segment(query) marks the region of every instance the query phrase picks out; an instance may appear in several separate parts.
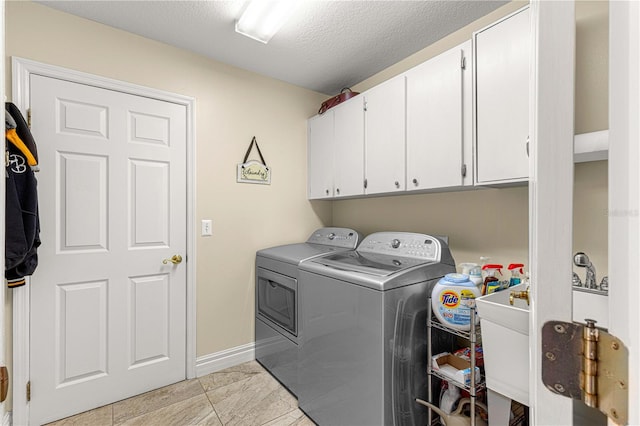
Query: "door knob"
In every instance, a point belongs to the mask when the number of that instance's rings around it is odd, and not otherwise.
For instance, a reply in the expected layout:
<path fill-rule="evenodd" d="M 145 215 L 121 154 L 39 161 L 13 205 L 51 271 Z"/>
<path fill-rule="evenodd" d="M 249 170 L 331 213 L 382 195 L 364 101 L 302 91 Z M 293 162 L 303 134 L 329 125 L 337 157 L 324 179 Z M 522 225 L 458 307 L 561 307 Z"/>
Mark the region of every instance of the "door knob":
<path fill-rule="evenodd" d="M 180 264 L 182 261 L 182 256 L 180 255 L 174 255 L 169 259 L 165 259 L 161 262 L 164 264 L 166 264 L 170 262 L 174 264 Z"/>

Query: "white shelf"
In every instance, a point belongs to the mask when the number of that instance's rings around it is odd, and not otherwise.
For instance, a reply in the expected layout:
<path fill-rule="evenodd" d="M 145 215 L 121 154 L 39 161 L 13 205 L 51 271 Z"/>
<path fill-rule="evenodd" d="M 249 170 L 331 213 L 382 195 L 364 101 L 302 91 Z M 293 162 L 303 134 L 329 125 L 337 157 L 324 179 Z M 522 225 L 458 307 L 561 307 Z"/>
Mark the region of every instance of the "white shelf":
<path fill-rule="evenodd" d="M 604 160 L 608 160 L 609 138 L 609 131 L 607 130 L 580 134 L 574 136 L 574 163 Z"/>

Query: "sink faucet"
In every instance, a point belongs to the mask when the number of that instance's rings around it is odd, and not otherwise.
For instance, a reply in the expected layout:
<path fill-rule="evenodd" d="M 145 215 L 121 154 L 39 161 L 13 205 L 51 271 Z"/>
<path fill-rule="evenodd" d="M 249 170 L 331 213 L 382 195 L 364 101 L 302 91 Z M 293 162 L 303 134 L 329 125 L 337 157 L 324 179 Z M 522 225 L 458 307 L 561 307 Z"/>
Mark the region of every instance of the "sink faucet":
<path fill-rule="evenodd" d="M 514 300 L 517 299 L 525 299 L 528 306 L 530 303 L 530 291 L 529 286 L 528 284 L 525 291 L 511 291 L 510 294 L 509 299 L 510 305 L 514 305 Z"/>
<path fill-rule="evenodd" d="M 590 289 L 597 289 L 596 276 L 595 268 L 590 260 L 586 254 L 582 252 L 577 252 L 574 256 L 574 264 L 579 267 L 586 267 L 586 275 L 585 280 L 584 287 Z"/>

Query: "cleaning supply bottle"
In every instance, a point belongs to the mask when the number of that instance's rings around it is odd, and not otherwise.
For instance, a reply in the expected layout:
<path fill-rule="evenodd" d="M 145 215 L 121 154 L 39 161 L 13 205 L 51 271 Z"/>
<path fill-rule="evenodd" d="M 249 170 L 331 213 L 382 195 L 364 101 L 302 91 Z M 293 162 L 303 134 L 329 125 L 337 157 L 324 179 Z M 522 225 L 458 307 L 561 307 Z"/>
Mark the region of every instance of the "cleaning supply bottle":
<path fill-rule="evenodd" d="M 519 284 L 522 282 L 521 278 L 521 274 L 523 274 L 523 270 L 524 264 L 518 263 L 516 264 L 509 264 L 508 269 L 511 273 L 511 277 L 509 283 L 509 287 L 511 287 Z"/>
<path fill-rule="evenodd" d="M 500 264 L 487 264 L 482 267 L 482 271 L 486 273 L 486 277 L 483 283 L 482 289 L 481 291 L 482 295 L 490 294 L 496 291 L 500 288 L 500 284 L 499 280 L 495 275 L 496 271 L 502 275 L 501 269 L 504 267 Z"/>
<path fill-rule="evenodd" d="M 469 275 L 469 279 L 477 286 L 481 286 L 482 282 L 483 282 L 481 274 L 481 268 L 478 264 L 474 263 L 462 263 L 458 266 L 461 268 L 461 273 Z"/>
<path fill-rule="evenodd" d="M 443 381 L 443 386 L 446 386 L 441 393 L 440 402 L 439 406 L 445 413 L 450 414 L 454 411 L 461 396 L 460 389 L 456 386 L 451 384 L 447 381 Z"/>
<path fill-rule="evenodd" d="M 470 307 L 474 305 L 474 298 L 481 296 L 480 291 L 476 285 L 469 280 L 469 276 L 465 274 L 451 273 L 446 275 L 436 283 L 432 292 L 431 301 L 434 314 L 440 323 L 450 328 L 466 331 L 470 329 Z M 476 315 L 476 322 L 479 323 L 479 317 Z"/>

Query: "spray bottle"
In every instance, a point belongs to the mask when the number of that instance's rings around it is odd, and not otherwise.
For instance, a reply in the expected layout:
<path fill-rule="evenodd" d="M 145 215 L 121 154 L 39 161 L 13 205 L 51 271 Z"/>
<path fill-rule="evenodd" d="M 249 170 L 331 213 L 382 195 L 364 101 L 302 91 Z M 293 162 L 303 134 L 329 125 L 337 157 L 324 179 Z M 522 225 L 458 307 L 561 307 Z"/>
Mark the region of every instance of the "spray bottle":
<path fill-rule="evenodd" d="M 486 273 L 486 277 L 483 283 L 482 290 L 482 295 L 490 294 L 500 289 L 500 283 L 498 279 L 495 275 L 497 270 L 502 276 L 501 270 L 504 266 L 500 264 L 487 264 L 482 267 L 482 270 Z"/>
<path fill-rule="evenodd" d="M 517 285 L 521 283 L 521 274 L 524 274 L 523 269 L 524 265 L 519 263 L 517 264 L 509 264 L 508 269 L 511 273 L 511 277 L 509 283 L 509 287 L 511 287 Z"/>

